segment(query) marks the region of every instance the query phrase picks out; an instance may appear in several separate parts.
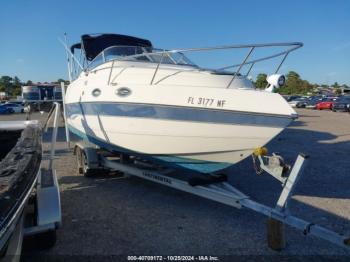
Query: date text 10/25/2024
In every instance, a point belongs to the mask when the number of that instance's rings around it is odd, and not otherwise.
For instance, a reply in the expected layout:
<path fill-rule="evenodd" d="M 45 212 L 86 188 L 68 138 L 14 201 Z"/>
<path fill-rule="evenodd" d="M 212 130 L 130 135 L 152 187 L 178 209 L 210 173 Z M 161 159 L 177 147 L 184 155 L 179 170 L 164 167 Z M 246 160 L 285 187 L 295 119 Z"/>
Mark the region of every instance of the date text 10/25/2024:
<path fill-rule="evenodd" d="M 216 107 L 223 108 L 226 102 L 226 100 L 222 100 L 210 98 L 198 97 L 188 97 L 187 102 L 188 104 L 195 105 L 199 105 L 207 107 Z"/>

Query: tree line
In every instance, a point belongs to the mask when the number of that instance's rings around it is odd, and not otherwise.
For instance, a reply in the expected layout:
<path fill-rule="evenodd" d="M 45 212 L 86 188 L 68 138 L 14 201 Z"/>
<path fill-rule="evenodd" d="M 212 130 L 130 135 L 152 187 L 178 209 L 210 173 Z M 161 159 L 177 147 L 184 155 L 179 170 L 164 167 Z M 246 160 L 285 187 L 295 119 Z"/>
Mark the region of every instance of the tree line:
<path fill-rule="evenodd" d="M 323 84 L 311 83 L 306 80 L 302 79 L 298 73 L 294 71 L 290 71 L 284 76 L 286 76 L 286 80 L 285 85 L 278 89 L 278 92 L 282 94 L 288 95 L 293 94 L 304 94 L 313 93 L 315 89 L 316 88 L 321 86 L 322 87 L 329 87 L 328 85 Z M 255 82 L 255 86 L 258 88 L 262 89 L 266 88 L 267 84 L 267 75 L 263 73 L 259 74 L 258 74 Z M 341 86 L 336 82 L 330 87 L 332 87 L 339 93 L 340 92 L 340 88 L 342 86 L 346 88 L 350 88 L 345 84 L 341 85 Z"/>
<path fill-rule="evenodd" d="M 286 76 L 286 81 L 285 85 L 278 90 L 279 93 L 288 95 L 291 94 L 302 94 L 313 93 L 314 89 L 320 86 L 325 87 L 329 86 L 324 84 L 311 83 L 306 80 L 302 79 L 298 73 L 294 71 L 290 71 Z M 16 76 L 12 77 L 8 76 L 2 76 L 0 79 L 0 92 L 5 92 L 12 97 L 21 95 L 21 86 L 26 85 L 33 85 L 33 82 L 30 80 L 23 82 Z M 266 88 L 267 84 L 267 80 L 266 82 L 267 75 L 263 73 L 257 75 L 257 77 L 254 83 L 257 88 L 262 89 Z M 59 79 L 52 84 L 58 84 L 63 81 L 65 84 L 69 84 L 69 81 L 63 79 Z M 339 91 L 341 86 L 336 82 L 331 86 Z M 348 86 L 344 84 L 343 87 L 348 88 Z"/>

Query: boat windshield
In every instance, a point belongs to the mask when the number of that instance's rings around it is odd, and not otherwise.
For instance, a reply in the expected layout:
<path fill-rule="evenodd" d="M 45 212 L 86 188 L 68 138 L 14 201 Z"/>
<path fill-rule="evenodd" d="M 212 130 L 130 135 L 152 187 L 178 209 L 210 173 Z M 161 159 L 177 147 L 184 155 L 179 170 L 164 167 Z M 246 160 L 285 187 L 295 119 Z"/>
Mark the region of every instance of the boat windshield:
<path fill-rule="evenodd" d="M 104 50 L 91 61 L 88 66 L 88 69 L 92 69 L 101 64 L 105 62 L 114 60 L 133 61 L 137 61 L 146 62 L 167 64 L 174 65 L 182 65 L 193 66 L 197 67 L 194 63 L 187 58 L 183 53 L 179 52 L 163 52 L 167 50 L 165 50 L 152 48 L 148 47 L 132 46 L 113 46 Z"/>

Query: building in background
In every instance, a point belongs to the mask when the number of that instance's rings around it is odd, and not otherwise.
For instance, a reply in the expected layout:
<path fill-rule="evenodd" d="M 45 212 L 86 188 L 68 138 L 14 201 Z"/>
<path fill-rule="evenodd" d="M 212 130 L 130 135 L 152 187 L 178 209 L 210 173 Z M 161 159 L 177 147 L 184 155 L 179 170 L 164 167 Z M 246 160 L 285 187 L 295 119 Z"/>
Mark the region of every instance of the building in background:
<path fill-rule="evenodd" d="M 53 105 L 53 102 L 62 102 L 62 96 L 61 87 L 56 84 L 43 83 L 39 83 L 28 86 L 22 86 L 21 91 L 21 95 L 20 99 L 23 104 L 30 104 L 31 111 L 50 111 Z"/>
<path fill-rule="evenodd" d="M 350 87 L 346 86 L 347 85 L 343 85 L 341 86 L 340 87 L 341 93 L 345 95 L 346 94 L 350 94 Z"/>
<path fill-rule="evenodd" d="M 7 100 L 8 98 L 8 94 L 5 92 L 0 92 L 0 100 Z"/>
<path fill-rule="evenodd" d="M 321 95 L 327 96 L 331 96 L 335 95 L 335 89 L 333 89 L 333 88 L 329 86 L 328 87 L 322 86 L 318 86 L 320 87 L 316 87 L 313 91 L 318 94 Z"/>
<path fill-rule="evenodd" d="M 22 98 L 24 102 L 29 102 L 27 103 L 36 102 L 47 102 L 62 101 L 62 96 L 61 87 L 53 84 L 35 84 L 37 85 L 26 86 L 22 86 Z"/>

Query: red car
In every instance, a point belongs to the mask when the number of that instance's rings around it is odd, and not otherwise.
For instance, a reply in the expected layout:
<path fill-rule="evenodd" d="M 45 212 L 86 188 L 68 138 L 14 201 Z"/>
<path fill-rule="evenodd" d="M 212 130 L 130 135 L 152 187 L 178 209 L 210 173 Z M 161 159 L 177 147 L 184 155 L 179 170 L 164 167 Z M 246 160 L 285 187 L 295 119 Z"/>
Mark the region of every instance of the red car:
<path fill-rule="evenodd" d="M 323 101 L 316 104 L 316 109 L 320 110 L 327 109 L 332 109 L 333 105 L 336 101 L 338 99 L 328 99 L 325 101 Z"/>

